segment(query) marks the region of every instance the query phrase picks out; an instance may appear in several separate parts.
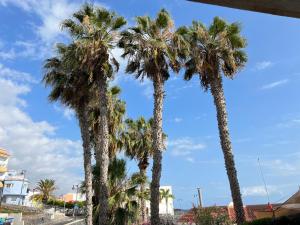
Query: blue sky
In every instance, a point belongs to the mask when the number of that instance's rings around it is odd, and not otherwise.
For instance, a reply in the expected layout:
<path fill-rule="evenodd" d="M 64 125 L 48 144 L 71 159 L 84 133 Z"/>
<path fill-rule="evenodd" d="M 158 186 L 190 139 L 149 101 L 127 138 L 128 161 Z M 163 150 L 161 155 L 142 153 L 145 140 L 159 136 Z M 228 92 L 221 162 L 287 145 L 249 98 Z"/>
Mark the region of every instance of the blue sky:
<path fill-rule="evenodd" d="M 260 158 L 272 202 L 282 201 L 298 190 L 300 173 L 300 106 L 298 102 L 300 81 L 299 56 L 300 20 L 187 2 L 183 0 L 167 0 L 163 1 L 131 0 L 125 1 L 95 1 L 95 3 L 116 11 L 127 18 L 129 25 L 134 25 L 134 16 L 147 14 L 153 17 L 162 6 L 171 12 L 177 26 L 190 24 L 192 20 L 200 20 L 206 24 L 210 23 L 214 16 L 219 16 L 230 22 L 239 21 L 243 27 L 242 33 L 247 38 L 249 62 L 234 80 L 224 80 L 225 92 L 229 117 L 229 123 L 238 174 L 245 204 L 266 203 L 267 199 L 258 169 L 257 158 Z M 79 128 L 72 112 L 58 104 L 54 105 L 47 101 L 48 90 L 41 84 L 43 60 L 52 55 L 55 43 L 67 40 L 65 34 L 60 31 L 59 22 L 79 7 L 82 1 L 56 0 L 0 0 L 0 90 L 0 146 L 9 150 L 12 155 L 9 165 L 10 169 L 27 169 L 33 186 L 37 180 L 48 177 L 56 179 L 59 187 L 58 193 L 70 191 L 71 187 L 82 179 L 82 161 Z M 163 160 L 162 185 L 172 185 L 175 196 L 175 206 L 187 208 L 196 202 L 196 188 L 201 186 L 205 205 L 224 205 L 230 202 L 230 192 L 219 142 L 215 110 L 211 96 L 201 90 L 197 79 L 188 82 L 182 81 L 182 74 L 172 76 L 166 84 L 166 96 L 164 108 L 164 129 L 168 136 L 168 147 Z M 121 71 L 114 82 L 122 87 L 122 97 L 127 103 L 127 117 L 151 116 L 153 107 L 151 82 L 139 83 Z M 131 161 L 128 171 L 133 172 L 136 168 Z M 125 62 L 121 61 L 123 69 Z M 121 52 L 116 50 L 117 55 Z"/>

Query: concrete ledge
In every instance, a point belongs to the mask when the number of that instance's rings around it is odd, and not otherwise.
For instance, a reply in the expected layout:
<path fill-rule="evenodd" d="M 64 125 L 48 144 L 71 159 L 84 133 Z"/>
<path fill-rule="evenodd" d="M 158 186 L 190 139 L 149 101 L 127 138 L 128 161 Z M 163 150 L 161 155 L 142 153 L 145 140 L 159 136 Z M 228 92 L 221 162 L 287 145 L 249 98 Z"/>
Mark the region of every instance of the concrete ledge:
<path fill-rule="evenodd" d="M 253 11 L 258 12 L 273 14 L 273 15 L 286 16 L 291 17 L 300 18 L 300 1 L 296 0 L 187 0 L 189 1 L 198 2 L 208 4 L 223 6 L 233 8 Z"/>
<path fill-rule="evenodd" d="M 80 219 L 82 220 L 78 220 L 65 224 L 66 225 L 73 225 L 80 224 L 84 224 L 84 219 Z"/>

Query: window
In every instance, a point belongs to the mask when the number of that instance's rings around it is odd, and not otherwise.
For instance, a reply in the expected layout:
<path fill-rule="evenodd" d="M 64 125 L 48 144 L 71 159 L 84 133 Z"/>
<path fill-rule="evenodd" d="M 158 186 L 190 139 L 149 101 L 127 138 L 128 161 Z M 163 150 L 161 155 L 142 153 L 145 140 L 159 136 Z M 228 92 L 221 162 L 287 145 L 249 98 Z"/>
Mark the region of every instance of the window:
<path fill-rule="evenodd" d="M 14 185 L 11 183 L 7 183 L 9 184 L 5 184 L 5 187 L 8 188 L 12 188 Z"/>
<path fill-rule="evenodd" d="M 11 201 L 15 202 L 17 199 L 16 195 L 15 197 L 14 195 L 12 198 L 11 196 Z"/>

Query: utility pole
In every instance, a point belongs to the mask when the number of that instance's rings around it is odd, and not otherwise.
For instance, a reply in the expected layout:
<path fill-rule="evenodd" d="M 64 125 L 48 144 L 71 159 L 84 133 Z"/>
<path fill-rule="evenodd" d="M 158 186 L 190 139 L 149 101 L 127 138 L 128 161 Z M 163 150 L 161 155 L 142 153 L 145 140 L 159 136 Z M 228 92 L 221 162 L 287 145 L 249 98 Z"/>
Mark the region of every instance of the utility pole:
<path fill-rule="evenodd" d="M 22 170 L 21 174 L 23 175 L 23 179 L 21 187 L 20 195 L 19 204 L 20 205 L 21 200 L 22 202 L 22 206 L 24 204 L 24 200 L 22 196 L 23 192 L 24 184 L 25 180 L 26 170 Z M 24 197 L 25 199 L 25 196 Z"/>
<path fill-rule="evenodd" d="M 197 188 L 199 201 L 199 207 L 202 208 L 203 206 L 202 197 L 202 193 L 201 188 Z"/>

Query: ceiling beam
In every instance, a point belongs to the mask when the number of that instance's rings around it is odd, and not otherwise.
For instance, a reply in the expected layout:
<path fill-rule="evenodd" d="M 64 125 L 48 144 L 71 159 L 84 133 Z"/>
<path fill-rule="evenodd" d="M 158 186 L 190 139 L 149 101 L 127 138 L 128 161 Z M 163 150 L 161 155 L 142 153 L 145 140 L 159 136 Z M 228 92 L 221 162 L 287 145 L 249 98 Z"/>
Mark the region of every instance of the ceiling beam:
<path fill-rule="evenodd" d="M 300 18 L 300 1 L 298 0 L 188 0 L 191 1 L 216 5 L 233 8 L 253 11 L 258 12 L 267 13 L 275 15 L 291 17 Z"/>

